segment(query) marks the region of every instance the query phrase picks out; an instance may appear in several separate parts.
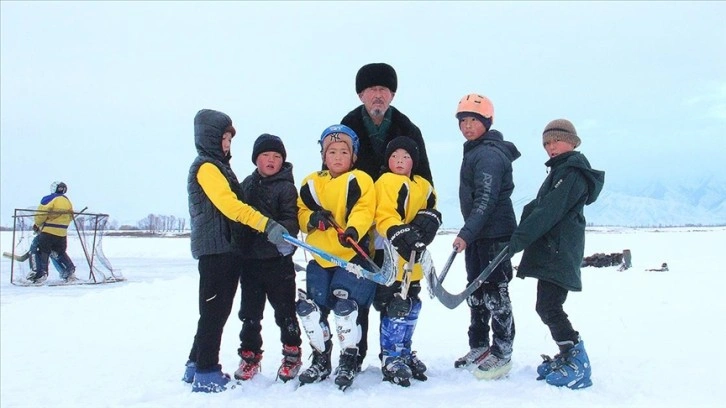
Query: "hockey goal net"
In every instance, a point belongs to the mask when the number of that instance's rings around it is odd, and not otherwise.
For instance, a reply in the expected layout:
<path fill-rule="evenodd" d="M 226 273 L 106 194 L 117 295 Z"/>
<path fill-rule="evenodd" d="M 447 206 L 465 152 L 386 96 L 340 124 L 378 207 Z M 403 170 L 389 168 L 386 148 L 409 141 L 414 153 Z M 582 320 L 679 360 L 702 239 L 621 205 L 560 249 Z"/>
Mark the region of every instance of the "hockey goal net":
<path fill-rule="evenodd" d="M 108 215 L 86 212 L 84 208 L 81 212 L 73 212 L 73 220 L 68 228 L 66 252 L 74 264 L 77 281 L 67 283 L 60 278 L 61 270 L 65 265 L 59 261 L 58 254 L 51 253 L 48 268 L 48 278 L 45 284 L 51 285 L 58 284 L 95 284 L 117 282 L 125 280 L 119 270 L 114 270 L 108 259 L 103 252 L 103 240 L 108 222 Z M 3 252 L 3 256 L 10 259 L 10 275 L 11 283 L 15 285 L 31 285 L 26 277 L 31 272 L 30 259 L 30 251 L 37 234 L 32 230 L 34 218 L 38 211 L 30 209 L 15 209 L 13 217 L 12 250 Z"/>

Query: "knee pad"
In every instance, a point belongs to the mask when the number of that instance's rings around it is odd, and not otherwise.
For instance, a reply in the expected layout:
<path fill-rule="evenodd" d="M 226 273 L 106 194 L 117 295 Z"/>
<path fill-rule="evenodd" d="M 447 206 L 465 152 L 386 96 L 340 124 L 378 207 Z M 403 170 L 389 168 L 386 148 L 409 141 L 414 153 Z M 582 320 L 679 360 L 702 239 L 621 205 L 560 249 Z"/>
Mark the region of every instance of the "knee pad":
<path fill-rule="evenodd" d="M 400 318 L 408 316 L 411 312 L 413 303 L 413 299 L 409 297 L 403 300 L 400 296 L 394 296 L 392 300 L 387 304 L 386 311 L 386 315 L 391 318 Z"/>
<path fill-rule="evenodd" d="M 358 307 L 357 303 L 349 299 L 338 299 L 333 311 L 336 324 L 336 331 L 341 344 L 341 349 L 351 348 L 356 347 L 356 344 L 361 340 L 361 331 L 360 327 L 357 323 L 358 311 Z"/>
<path fill-rule="evenodd" d="M 317 305 L 312 300 L 306 299 L 299 299 L 296 303 L 296 311 L 300 318 L 304 329 L 308 337 L 312 347 L 321 352 L 324 352 L 325 348 L 325 342 L 330 339 L 330 332 L 329 328 L 325 322 L 321 321 L 321 312 Z"/>

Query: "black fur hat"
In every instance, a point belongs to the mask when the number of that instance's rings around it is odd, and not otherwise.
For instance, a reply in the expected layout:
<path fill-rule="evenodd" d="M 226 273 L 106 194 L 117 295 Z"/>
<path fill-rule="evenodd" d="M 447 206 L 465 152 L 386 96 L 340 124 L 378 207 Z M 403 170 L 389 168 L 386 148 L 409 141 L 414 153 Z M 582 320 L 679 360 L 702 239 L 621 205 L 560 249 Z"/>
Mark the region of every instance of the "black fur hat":
<path fill-rule="evenodd" d="M 390 141 L 386 146 L 385 155 L 385 166 L 388 167 L 388 161 L 391 155 L 398 149 L 402 149 L 406 151 L 410 156 L 413 162 L 412 167 L 412 173 L 416 170 L 419 160 L 419 150 L 418 145 L 412 138 L 405 136 L 398 136 Z"/>
<path fill-rule="evenodd" d="M 284 163 L 286 160 L 286 152 L 285 147 L 280 137 L 266 133 L 259 136 L 255 141 L 253 146 L 252 157 L 252 163 L 256 165 L 256 160 L 259 155 L 264 152 L 272 151 L 281 154 Z"/>
<path fill-rule="evenodd" d="M 393 67 L 385 63 L 371 63 L 360 68 L 356 76 L 356 93 L 359 94 L 369 87 L 376 86 L 383 86 L 388 88 L 391 92 L 395 93 L 397 89 L 397 77 L 396 72 Z"/>

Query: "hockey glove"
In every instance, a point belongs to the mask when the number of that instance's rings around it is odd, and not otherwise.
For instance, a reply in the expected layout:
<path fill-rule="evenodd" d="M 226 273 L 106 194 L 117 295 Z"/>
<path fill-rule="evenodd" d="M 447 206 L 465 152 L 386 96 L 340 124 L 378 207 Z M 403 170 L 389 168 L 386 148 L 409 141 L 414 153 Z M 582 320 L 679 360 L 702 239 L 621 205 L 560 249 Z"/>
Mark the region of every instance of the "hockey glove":
<path fill-rule="evenodd" d="M 319 210 L 313 212 L 310 217 L 308 224 L 310 228 L 315 228 L 319 230 L 323 231 L 332 226 L 330 219 L 332 217 L 332 213 L 327 210 Z"/>
<path fill-rule="evenodd" d="M 338 238 L 341 245 L 348 248 L 352 248 L 353 245 L 348 238 L 351 238 L 356 244 L 358 241 L 358 233 L 354 227 L 348 227 L 344 232 L 338 235 Z"/>
<path fill-rule="evenodd" d="M 32 228 L 34 233 L 38 234 L 40 230 L 38 226 L 34 224 Z"/>
<path fill-rule="evenodd" d="M 271 219 L 269 219 L 267 224 L 265 228 L 265 233 L 267 236 L 268 241 L 276 245 L 282 244 L 286 242 L 283 237 L 284 234 L 289 234 L 288 230 L 284 227 L 278 223 Z"/>
<path fill-rule="evenodd" d="M 425 245 L 429 245 L 433 241 L 442 222 L 441 213 L 434 209 L 423 209 L 418 212 L 410 224 L 415 227 L 418 228 L 421 233 L 422 241 Z"/>
<path fill-rule="evenodd" d="M 406 260 L 409 260 L 412 251 L 417 251 L 416 262 L 420 261 L 420 254 L 425 248 L 422 242 L 422 238 L 420 233 L 417 229 L 408 224 L 404 224 L 396 226 L 390 227 L 387 232 L 387 237 L 400 256 Z"/>

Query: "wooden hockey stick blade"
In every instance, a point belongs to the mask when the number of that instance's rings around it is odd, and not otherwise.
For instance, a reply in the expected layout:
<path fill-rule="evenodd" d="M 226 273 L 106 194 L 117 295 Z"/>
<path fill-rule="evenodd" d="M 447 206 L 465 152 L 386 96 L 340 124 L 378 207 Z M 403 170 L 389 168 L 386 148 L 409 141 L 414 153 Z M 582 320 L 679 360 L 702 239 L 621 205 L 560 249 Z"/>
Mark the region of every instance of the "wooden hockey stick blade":
<path fill-rule="evenodd" d="M 30 254 L 31 253 L 27 252 L 23 254 L 17 254 L 13 255 L 12 253 L 8 252 L 3 252 L 3 256 L 7 258 L 13 259 L 20 262 L 24 262 L 25 261 L 29 258 Z"/>

